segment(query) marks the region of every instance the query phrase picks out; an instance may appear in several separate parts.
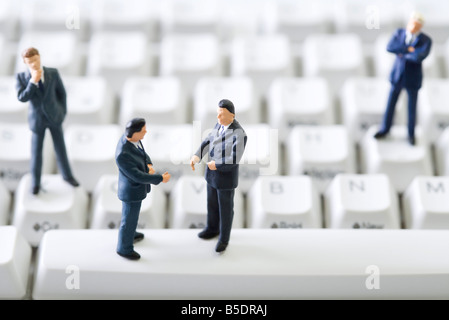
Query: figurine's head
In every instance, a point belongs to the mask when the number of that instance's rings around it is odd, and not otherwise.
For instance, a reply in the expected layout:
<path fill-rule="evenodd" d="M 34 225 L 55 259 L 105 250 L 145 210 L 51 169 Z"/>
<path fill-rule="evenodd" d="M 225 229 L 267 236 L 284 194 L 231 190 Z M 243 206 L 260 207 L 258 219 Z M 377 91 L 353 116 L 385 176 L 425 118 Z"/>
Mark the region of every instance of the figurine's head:
<path fill-rule="evenodd" d="M 22 57 L 25 64 L 32 70 L 40 70 L 41 68 L 41 61 L 39 51 L 35 48 L 31 47 L 27 49 L 25 49 L 22 53 Z"/>
<path fill-rule="evenodd" d="M 141 118 L 134 118 L 127 123 L 125 133 L 127 140 L 133 142 L 137 142 L 143 139 L 146 133 L 147 133 L 146 128 L 146 123 L 145 119 Z"/>
<path fill-rule="evenodd" d="M 232 123 L 235 117 L 235 110 L 234 106 L 232 102 L 226 99 L 224 99 L 219 102 L 217 110 L 217 115 L 218 123 L 221 125 L 226 126 Z"/>
<path fill-rule="evenodd" d="M 409 21 L 407 25 L 407 30 L 411 33 L 416 33 L 420 31 L 424 23 L 424 19 L 422 15 L 418 12 L 413 12 L 410 17 Z"/>

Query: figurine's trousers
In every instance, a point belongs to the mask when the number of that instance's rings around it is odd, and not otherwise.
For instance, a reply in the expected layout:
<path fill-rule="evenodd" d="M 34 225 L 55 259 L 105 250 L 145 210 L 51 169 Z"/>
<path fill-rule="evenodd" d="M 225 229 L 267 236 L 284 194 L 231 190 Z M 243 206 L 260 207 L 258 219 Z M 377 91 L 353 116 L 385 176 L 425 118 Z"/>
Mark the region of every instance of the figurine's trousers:
<path fill-rule="evenodd" d="M 206 228 L 211 232 L 215 232 L 219 231 L 219 241 L 227 244 L 229 242 L 234 213 L 234 197 L 235 189 L 216 189 L 208 184 L 207 185 L 207 224 Z"/>
<path fill-rule="evenodd" d="M 380 132 L 388 133 L 392 125 L 396 106 L 399 95 L 402 89 L 404 88 L 401 83 L 393 84 L 390 91 L 386 110 Z M 408 96 L 408 137 L 414 137 L 416 121 L 416 115 L 418 92 L 419 88 L 405 88 L 407 92 Z"/>
<path fill-rule="evenodd" d="M 65 144 L 63 130 L 61 125 L 52 125 L 48 126 L 44 126 L 39 129 L 32 132 L 31 155 L 30 168 L 32 176 L 32 186 L 40 186 L 41 180 L 43 157 L 42 153 L 46 129 L 48 128 L 50 131 L 54 145 L 58 167 L 60 172 L 64 179 L 69 179 L 73 177 L 69 163 Z"/>
<path fill-rule="evenodd" d="M 141 201 L 135 201 L 133 202 L 122 202 L 122 212 L 121 223 L 119 229 L 118 237 L 117 252 L 124 254 L 129 254 L 133 252 L 134 248 L 133 244 L 134 238 L 136 231 L 139 217 L 141 205 Z"/>

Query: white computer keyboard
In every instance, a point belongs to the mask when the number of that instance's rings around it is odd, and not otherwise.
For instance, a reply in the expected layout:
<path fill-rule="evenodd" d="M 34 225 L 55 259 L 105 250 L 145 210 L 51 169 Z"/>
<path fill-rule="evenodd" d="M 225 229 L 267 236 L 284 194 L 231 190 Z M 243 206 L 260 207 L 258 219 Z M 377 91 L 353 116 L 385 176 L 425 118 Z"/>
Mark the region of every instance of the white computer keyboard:
<path fill-rule="evenodd" d="M 321 0 L 1 0 L 0 5 L 0 299 L 227 299 L 231 300 L 356 299 L 449 299 L 449 34 L 449 0 L 401 0 L 397 1 Z M 240 166 L 240 181 L 235 196 L 232 237 L 225 253 L 219 255 L 214 252 L 215 241 L 203 241 L 196 236 L 206 223 L 206 186 L 203 163 L 193 172 L 188 161 L 215 123 L 217 102 L 226 97 L 236 105 L 236 116 L 249 138 Z M 27 122 L 28 105 L 17 101 L 14 74 L 25 69 L 19 52 L 30 45 L 39 48 L 44 66 L 59 68 L 68 96 L 68 113 L 63 127 L 72 169 L 81 186 L 75 189 L 64 182 L 58 172 L 50 134 L 45 137 L 42 188 L 38 196 L 31 195 L 29 170 L 31 134 Z M 145 117 L 148 133 L 143 142 L 157 172 L 167 171 L 173 175 L 169 183 L 156 186 L 142 203 L 138 226 L 146 238 L 135 246 L 142 258 L 137 262 L 125 260 L 115 253 L 121 216 L 121 202 L 117 197 L 118 170 L 115 161 L 115 147 L 127 121 L 134 117 Z M 424 82 L 419 94 L 416 146 L 407 143 L 407 95 L 403 93 L 398 102 L 391 134 L 384 141 L 372 138 L 383 118 L 390 86 L 388 79 L 393 57 L 384 48 L 394 29 L 404 27 L 413 8 L 422 12 L 426 19 L 423 31 L 433 39 L 432 52 L 423 64 Z"/>

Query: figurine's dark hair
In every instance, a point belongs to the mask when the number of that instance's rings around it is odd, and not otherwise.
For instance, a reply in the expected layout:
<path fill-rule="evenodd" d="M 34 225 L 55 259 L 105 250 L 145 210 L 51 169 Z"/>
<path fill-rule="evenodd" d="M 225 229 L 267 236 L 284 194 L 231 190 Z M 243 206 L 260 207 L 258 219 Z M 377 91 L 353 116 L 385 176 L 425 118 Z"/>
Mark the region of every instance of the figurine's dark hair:
<path fill-rule="evenodd" d="M 235 109 L 233 103 L 229 100 L 225 99 L 221 99 L 223 100 L 220 100 L 218 105 L 220 108 L 224 108 L 228 110 L 230 113 L 235 114 Z"/>
<path fill-rule="evenodd" d="M 126 137 L 131 138 L 135 132 L 140 132 L 145 125 L 146 123 L 145 119 L 141 118 L 134 118 L 127 123 L 125 133 Z"/>
<path fill-rule="evenodd" d="M 32 47 L 25 49 L 22 53 L 22 57 L 23 59 L 28 58 L 30 58 L 36 55 L 40 55 L 39 52 L 36 48 Z"/>

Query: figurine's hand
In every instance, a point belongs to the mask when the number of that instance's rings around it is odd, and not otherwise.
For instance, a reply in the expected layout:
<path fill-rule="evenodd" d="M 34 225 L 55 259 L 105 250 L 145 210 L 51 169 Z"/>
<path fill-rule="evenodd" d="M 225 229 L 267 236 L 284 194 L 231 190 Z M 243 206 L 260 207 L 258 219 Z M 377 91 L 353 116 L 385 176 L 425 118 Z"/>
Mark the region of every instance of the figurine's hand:
<path fill-rule="evenodd" d="M 215 161 L 211 161 L 207 163 L 209 170 L 217 170 L 215 163 Z"/>
<path fill-rule="evenodd" d="M 155 170 L 151 164 L 148 164 L 149 171 L 147 172 L 150 174 L 154 174 L 155 172 Z"/>
<path fill-rule="evenodd" d="M 168 172 L 164 172 L 166 173 L 162 174 L 163 179 L 162 182 L 165 183 L 166 183 L 170 180 L 171 176 Z"/>
<path fill-rule="evenodd" d="M 194 157 L 193 155 L 190 161 L 190 164 L 193 172 L 194 170 L 195 172 L 195 168 L 194 165 L 200 161 L 200 158 L 198 156 L 194 155 Z"/>
<path fill-rule="evenodd" d="M 34 83 L 38 83 L 40 80 L 42 76 L 42 70 L 31 70 L 31 78 Z"/>
<path fill-rule="evenodd" d="M 415 51 L 415 48 L 411 46 L 408 47 L 408 52 L 412 52 L 411 53 Z"/>

